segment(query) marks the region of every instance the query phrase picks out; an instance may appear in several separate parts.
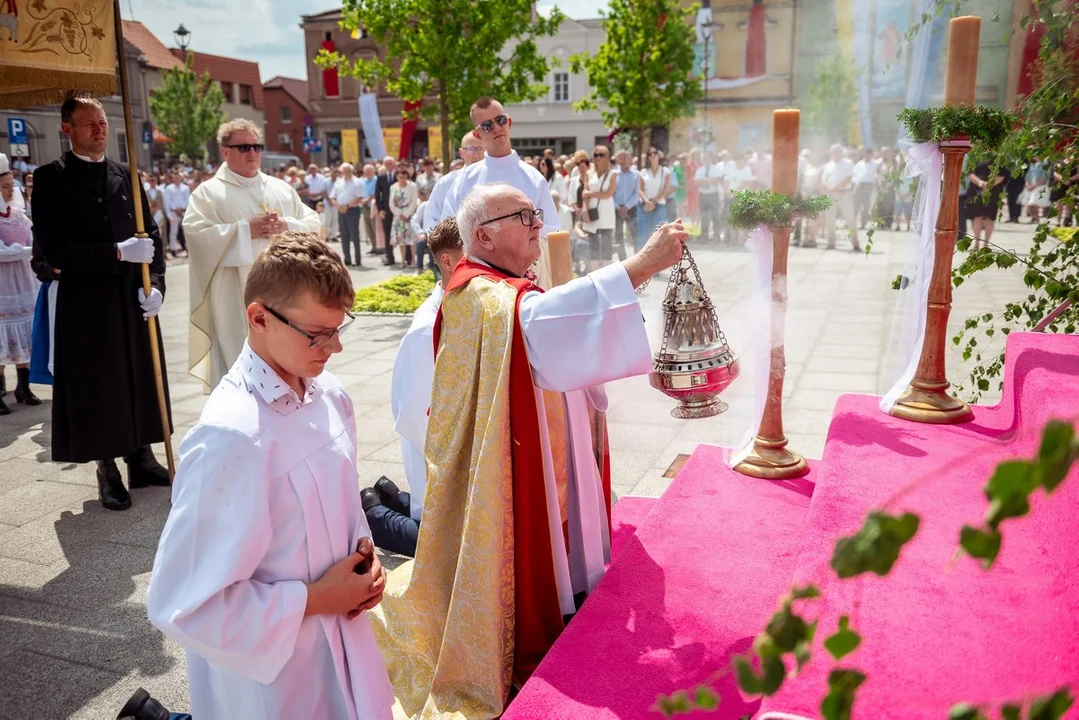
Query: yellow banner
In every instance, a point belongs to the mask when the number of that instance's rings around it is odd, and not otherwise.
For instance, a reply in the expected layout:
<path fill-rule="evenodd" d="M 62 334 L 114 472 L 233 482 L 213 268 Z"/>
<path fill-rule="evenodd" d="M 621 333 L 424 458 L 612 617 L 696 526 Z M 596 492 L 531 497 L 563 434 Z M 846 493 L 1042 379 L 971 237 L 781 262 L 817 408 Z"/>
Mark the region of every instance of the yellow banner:
<path fill-rule="evenodd" d="M 391 157 L 396 159 L 400 157 L 401 139 L 401 128 L 384 128 L 382 131 L 387 156 Z"/>
<path fill-rule="evenodd" d="M 434 159 L 438 159 L 442 158 L 442 136 L 440 127 L 428 127 L 428 156 Z"/>
<path fill-rule="evenodd" d="M 113 1 L 107 0 L 92 3 L 85 0 L 0 0 L 0 108 L 17 108 L 62 102 L 72 90 L 99 96 L 116 94 L 116 37 Z"/>
<path fill-rule="evenodd" d="M 854 5 L 853 0 L 836 0 L 837 41 L 839 53 L 845 62 L 854 67 Z M 857 146 L 861 144 L 861 133 L 859 120 L 857 112 L 853 112 L 850 118 L 847 130 L 847 139 L 850 144 Z"/>
<path fill-rule="evenodd" d="M 360 154 L 359 135 L 357 129 L 342 129 L 341 134 L 341 144 L 342 160 L 355 166 L 360 162 Z"/>

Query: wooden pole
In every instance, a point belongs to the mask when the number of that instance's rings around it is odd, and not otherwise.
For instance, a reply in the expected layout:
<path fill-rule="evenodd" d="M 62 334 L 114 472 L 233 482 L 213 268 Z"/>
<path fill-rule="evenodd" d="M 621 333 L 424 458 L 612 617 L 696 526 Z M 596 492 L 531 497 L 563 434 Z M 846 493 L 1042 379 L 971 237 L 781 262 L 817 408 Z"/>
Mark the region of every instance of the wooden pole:
<path fill-rule="evenodd" d="M 135 237 L 144 238 L 149 237 L 145 229 L 142 202 L 142 186 L 137 166 L 136 146 L 133 125 L 131 102 L 119 0 L 113 0 L 117 53 L 124 115 L 127 152 L 130 170 L 135 224 Z M 168 408 L 164 388 L 161 359 L 158 340 L 159 336 L 157 317 L 150 317 L 148 321 L 149 339 L 158 403 L 160 411 L 169 478 L 171 482 L 175 475 L 175 465 L 173 456 Z M 141 270 L 144 295 L 149 296 L 152 289 L 148 264 L 141 264 Z"/>
<path fill-rule="evenodd" d="M 772 228 L 771 317 L 771 347 L 768 389 L 761 423 L 751 453 L 733 469 L 739 472 L 754 477 L 772 480 L 796 478 L 809 473 L 808 465 L 801 455 L 788 449 L 782 421 L 782 397 L 785 378 L 785 318 L 788 298 L 787 291 L 787 264 L 792 226 Z M 773 124 L 772 190 L 793 197 L 797 191 L 797 176 L 800 118 L 799 110 L 774 110 Z"/>
<path fill-rule="evenodd" d="M 954 138 L 940 143 L 943 160 L 942 197 L 935 230 L 934 266 L 930 282 L 925 332 L 918 365 L 910 385 L 892 408 L 890 414 L 910 421 L 935 424 L 953 424 L 973 419 L 973 412 L 967 404 L 948 394 L 950 384 L 946 376 L 946 353 L 947 329 L 952 299 L 952 262 L 957 239 L 959 191 L 965 155 L 970 149 L 968 138 Z M 945 87 L 945 105 L 973 105 L 975 100 L 978 53 L 981 19 L 974 16 L 953 18 L 950 23 L 947 73 Z"/>

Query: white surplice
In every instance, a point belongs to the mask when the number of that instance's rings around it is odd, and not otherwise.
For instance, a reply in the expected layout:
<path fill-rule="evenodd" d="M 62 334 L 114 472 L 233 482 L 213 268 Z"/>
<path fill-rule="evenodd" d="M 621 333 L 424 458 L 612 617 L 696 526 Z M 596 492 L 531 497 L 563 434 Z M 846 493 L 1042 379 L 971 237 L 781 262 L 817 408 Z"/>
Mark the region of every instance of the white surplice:
<path fill-rule="evenodd" d="M 532 371 L 539 418 L 550 533 L 560 605 L 564 614 L 575 613 L 573 594 L 591 591 L 604 573 L 604 566 L 610 559 L 609 530 L 600 472 L 595 456 L 588 404 L 603 412 L 608 408 L 603 383 L 650 372 L 653 363 L 639 300 L 623 266 L 618 262 L 543 293 L 529 292 L 520 300 L 520 320 Z M 563 393 L 568 428 L 569 486 L 568 518 L 561 518 L 542 389 Z M 570 532 L 570 555 L 566 555 L 561 522 L 568 521 Z"/>
<path fill-rule="evenodd" d="M 348 556 L 370 532 L 362 509 L 356 472 L 355 421 L 352 402 L 338 380 L 328 372 L 307 381 L 302 401 L 245 342 L 239 359 L 209 398 L 199 422 L 182 441 L 180 463 L 172 491 L 172 508 L 162 533 L 147 594 L 147 612 L 152 623 L 186 650 L 193 717 L 203 720 L 282 720 L 294 718 L 336 720 L 386 720 L 392 717 L 393 692 L 366 613 L 353 620 L 327 615 L 304 617 L 307 600 L 306 584 L 318 579 L 332 564 Z"/>
<path fill-rule="evenodd" d="M 191 195 L 183 220 L 183 227 L 190 257 L 189 373 L 203 381 L 206 391 L 215 386 L 236 360 L 246 339 L 247 327 L 243 297 L 247 275 L 254 260 L 269 243 L 269 239 L 251 239 L 249 220 L 275 210 L 290 229 L 320 234 L 321 222 L 316 212 L 302 202 L 296 192 L 288 183 L 260 172 L 253 179 L 238 175 L 222 164 L 214 177 L 201 184 Z"/>
<path fill-rule="evenodd" d="M 508 184 L 524 193 L 537 209 L 541 209 L 544 214 L 544 224 L 541 230 L 541 236 L 546 237 L 547 233 L 559 230 L 559 218 L 552 199 L 549 185 L 540 172 L 520 159 L 516 151 L 511 151 L 508 155 L 496 158 L 486 155 L 484 160 L 463 168 L 456 177 L 446 195 L 441 217 L 456 215 L 462 201 L 475 186 L 488 185 L 499 182 Z"/>
<path fill-rule="evenodd" d="M 401 341 L 392 372 L 391 405 L 396 431 L 400 437 L 404 470 L 410 492 L 410 517 L 417 521 L 421 520 L 427 473 L 424 451 L 428 422 L 428 411 L 430 407 L 434 367 L 433 328 L 445 292 L 440 285 L 436 285 L 432 293 L 415 312 L 411 326 Z"/>

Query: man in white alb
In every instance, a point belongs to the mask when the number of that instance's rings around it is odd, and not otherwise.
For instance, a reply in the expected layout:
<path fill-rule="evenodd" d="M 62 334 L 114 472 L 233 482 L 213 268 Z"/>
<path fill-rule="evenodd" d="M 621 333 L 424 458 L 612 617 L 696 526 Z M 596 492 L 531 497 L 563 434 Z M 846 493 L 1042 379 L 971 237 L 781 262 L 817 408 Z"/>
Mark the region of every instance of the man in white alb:
<path fill-rule="evenodd" d="M 268 244 L 270 237 L 287 229 L 318 233 L 321 224 L 317 214 L 302 202 L 295 190 L 285 182 L 262 173 L 260 167 L 263 144 L 261 129 L 248 119 L 234 119 L 223 124 L 217 134 L 225 160 L 214 176 L 200 185 L 192 195 L 183 222 L 190 259 L 189 373 L 203 381 L 205 392 L 209 392 L 221 379 L 239 355 L 247 335 L 243 296 L 244 284 L 253 261 Z"/>
<path fill-rule="evenodd" d="M 435 185 L 427 204 L 423 223 L 424 227 L 434 228 L 442 218 L 453 216 L 443 214 L 445 199 L 463 168 L 459 168 L 449 172 L 441 177 Z M 465 167 L 471 166 L 484 158 L 484 148 L 483 143 L 471 130 L 462 139 L 458 154 Z"/>
<path fill-rule="evenodd" d="M 537 208 L 543 211 L 544 221 L 540 231 L 541 254 L 536 266 L 540 286 L 548 290 L 551 286 L 546 237 L 548 233 L 560 229 L 558 214 L 551 197 L 549 184 L 536 168 L 522 161 L 511 145 L 512 118 L 508 116 L 500 102 L 490 97 L 481 97 L 473 103 L 470 112 L 474 136 L 482 141 L 485 151 L 484 160 L 462 170 L 447 194 L 441 217 L 456 215 L 465 197 L 477 186 L 502 182 L 520 190 Z"/>

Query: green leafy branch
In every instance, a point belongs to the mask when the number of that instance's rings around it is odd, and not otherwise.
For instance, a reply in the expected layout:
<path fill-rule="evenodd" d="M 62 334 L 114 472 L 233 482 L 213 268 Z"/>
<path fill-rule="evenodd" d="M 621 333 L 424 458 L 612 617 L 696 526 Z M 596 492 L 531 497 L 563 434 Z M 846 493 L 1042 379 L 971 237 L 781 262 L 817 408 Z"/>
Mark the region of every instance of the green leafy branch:
<path fill-rule="evenodd" d="M 734 229 L 752 229 L 762 226 L 774 228 L 791 226 L 792 222 L 799 217 L 816 217 L 830 207 L 832 200 L 826 195 L 818 195 L 807 197 L 797 196 L 792 198 L 784 194 L 767 189 L 735 191 L 729 211 L 729 224 Z"/>
<path fill-rule="evenodd" d="M 968 138 L 974 146 L 996 149 L 1011 133 L 1018 120 L 1007 112 L 984 106 L 944 106 L 923 109 L 907 108 L 899 113 L 898 118 L 906 127 L 908 134 L 916 143 L 939 142 L 960 138 Z"/>
<path fill-rule="evenodd" d="M 1066 686 L 1050 694 L 1034 698 L 1026 707 L 1026 714 L 1023 714 L 1024 704 L 1012 702 L 1003 704 L 1000 709 L 1001 720 L 1059 720 L 1074 705 L 1074 697 Z M 950 709 L 948 720 L 990 720 L 987 708 L 966 703 L 959 703 Z"/>
<path fill-rule="evenodd" d="M 999 464 L 983 490 L 990 503 L 983 527 L 964 525 L 960 534 L 960 545 L 970 556 L 982 559 L 983 568 L 987 570 L 992 567 L 1000 551 L 1002 540 L 1000 525 L 1004 520 L 1028 515 L 1030 508 L 1030 497 L 1040 487 L 1049 495 L 1062 483 L 1079 455 L 1079 446 L 1072 423 L 1052 419 L 1045 427 L 1037 455 L 1031 460 L 1012 460 Z"/>

